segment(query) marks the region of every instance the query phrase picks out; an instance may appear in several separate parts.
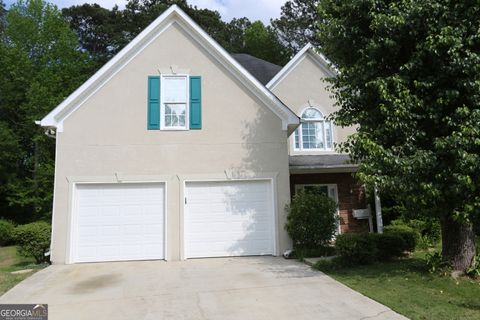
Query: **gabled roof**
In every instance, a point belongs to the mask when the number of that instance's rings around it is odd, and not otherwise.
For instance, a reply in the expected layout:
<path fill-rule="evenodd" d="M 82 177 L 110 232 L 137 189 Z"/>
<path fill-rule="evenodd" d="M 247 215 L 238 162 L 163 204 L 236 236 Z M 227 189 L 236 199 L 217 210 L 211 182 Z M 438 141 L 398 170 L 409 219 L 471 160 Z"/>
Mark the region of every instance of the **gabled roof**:
<path fill-rule="evenodd" d="M 283 80 L 288 74 L 291 71 L 307 56 L 311 57 L 318 65 L 329 77 L 333 77 L 337 75 L 337 70 L 334 68 L 332 63 L 323 55 L 315 50 L 312 44 L 309 43 L 303 47 L 271 80 L 267 83 L 266 87 L 271 90 Z"/>
<path fill-rule="evenodd" d="M 282 67 L 251 55 L 242 53 L 232 54 L 232 57 L 237 61 L 261 83 L 265 86 L 282 68 Z"/>
<path fill-rule="evenodd" d="M 174 24 L 184 29 L 190 36 L 235 77 L 255 96 L 282 120 L 282 127 L 290 133 L 294 130 L 299 123 L 299 118 L 285 105 L 229 54 L 184 12 L 177 5 L 173 5 L 156 19 L 116 55 L 91 77 L 39 122 L 40 126 L 56 128 L 60 133 L 63 129 L 63 121 L 85 102 L 138 54 L 164 31 Z"/>

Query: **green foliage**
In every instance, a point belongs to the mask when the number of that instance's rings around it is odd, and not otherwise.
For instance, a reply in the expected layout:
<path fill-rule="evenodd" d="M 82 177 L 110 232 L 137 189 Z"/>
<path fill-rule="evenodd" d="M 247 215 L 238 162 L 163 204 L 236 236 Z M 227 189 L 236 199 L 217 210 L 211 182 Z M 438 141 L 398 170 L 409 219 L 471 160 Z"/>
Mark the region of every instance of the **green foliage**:
<path fill-rule="evenodd" d="M 389 260 L 393 258 L 402 256 L 407 249 L 407 246 L 406 242 L 400 233 L 387 233 L 383 234 L 369 234 L 374 239 L 377 249 L 378 255 L 377 257 L 379 261 L 384 261 Z"/>
<path fill-rule="evenodd" d="M 374 263 L 378 258 L 378 249 L 374 237 L 370 236 L 370 234 L 346 234 L 338 235 L 335 244 L 336 251 L 339 256 L 341 262 L 345 265 L 360 265 Z"/>
<path fill-rule="evenodd" d="M 298 51 L 309 42 L 317 46 L 321 43 L 317 35 L 318 31 L 318 25 L 320 22 L 320 16 L 317 8 L 320 1 L 318 0 L 288 0 L 281 8 L 281 14 L 279 18 L 271 21 L 273 27 L 282 42 L 285 43 L 288 49 L 294 52 Z"/>
<path fill-rule="evenodd" d="M 320 246 L 313 248 L 297 248 L 294 252 L 293 257 L 298 258 L 296 259 L 303 260 L 304 258 L 315 257 L 326 257 L 333 256 L 335 253 L 335 247 L 327 245 L 325 246 Z"/>
<path fill-rule="evenodd" d="M 45 222 L 41 221 L 17 226 L 14 231 L 14 237 L 19 246 L 19 253 L 25 256 L 32 256 L 37 263 L 47 262 L 49 257 L 45 257 L 45 253 L 49 251 L 50 243 L 51 232 L 51 228 L 49 224 Z"/>
<path fill-rule="evenodd" d="M 391 226 L 386 226 L 384 229 L 385 234 L 396 234 L 402 237 L 405 243 L 404 251 L 412 251 L 416 248 L 417 244 L 417 240 L 420 239 L 421 235 L 412 228 L 406 225 L 389 225 Z"/>
<path fill-rule="evenodd" d="M 468 268 L 466 272 L 467 275 L 474 278 L 480 278 L 480 254 L 477 254 L 474 258 L 471 267 Z"/>
<path fill-rule="evenodd" d="M 476 2 L 447 0 L 412 1 L 368 0 L 363 1 L 335 0 L 320 0 L 320 15 L 323 20 L 319 27 L 323 51 L 337 64 L 339 75 L 331 80 L 333 94 L 341 107 L 334 117 L 337 124 L 345 126 L 356 125 L 359 129 L 342 147 L 343 151 L 350 153 L 354 160 L 361 160 L 357 175 L 369 186 L 376 184 L 381 191 L 396 197 L 396 201 L 412 212 L 435 217 L 451 217 L 456 222 L 447 226 L 454 230 L 456 225 L 469 224 L 480 215 L 480 106 L 480 39 L 478 35 L 478 20 L 480 8 Z M 468 251 L 457 250 L 455 254 L 460 256 Z M 459 257 L 458 261 L 468 261 L 470 257 Z M 448 247 L 461 248 L 462 244 L 454 244 Z M 460 237 L 450 237 L 452 242 Z"/>
<path fill-rule="evenodd" d="M 99 66 L 105 63 L 118 52 L 155 19 L 173 4 L 177 5 L 183 10 L 225 49 L 232 53 L 247 53 L 277 64 L 284 64 L 289 57 L 290 51 L 285 48 L 279 40 L 277 36 L 270 27 L 266 27 L 259 21 L 251 23 L 247 18 L 240 18 L 227 22 L 222 21 L 219 12 L 206 9 L 201 9 L 188 4 L 186 0 L 129 0 L 122 11 L 117 6 L 110 10 L 95 4 L 84 4 L 63 9 L 63 14 L 70 23 L 71 28 L 76 31 L 82 47 Z"/>
<path fill-rule="evenodd" d="M 276 64 L 283 65 L 287 63 L 289 59 L 289 53 L 283 46 L 277 38 L 271 27 L 267 26 L 267 27 L 260 21 L 254 21 L 245 31 L 244 37 L 245 41 L 245 51 L 254 56 Z"/>
<path fill-rule="evenodd" d="M 324 195 L 319 195 L 301 192 L 294 196 L 291 204 L 286 207 L 287 214 L 287 221 L 285 228 L 293 241 L 294 249 L 310 249 L 325 245 L 333 238 L 337 227 L 337 218 L 335 213 L 337 208 L 336 203 L 331 199 Z"/>
<path fill-rule="evenodd" d="M 0 246 L 4 246 L 12 244 L 14 239 L 13 236 L 14 231 L 15 227 L 14 223 L 8 220 L 0 219 Z"/>
<path fill-rule="evenodd" d="M 416 243 L 416 247 L 420 249 L 426 249 L 430 247 L 433 247 L 440 241 L 441 235 L 440 225 L 437 219 L 425 217 L 421 219 L 413 219 L 406 222 L 401 219 L 393 220 L 390 226 L 386 226 L 384 230 L 402 230 L 413 231 L 414 233 Z"/>
<path fill-rule="evenodd" d="M 449 265 L 450 265 L 449 261 L 444 259 L 442 255 L 438 252 L 433 252 L 435 253 L 427 253 L 425 257 L 425 263 L 430 273 L 441 273 L 445 274 L 446 273 L 450 270 Z"/>
<path fill-rule="evenodd" d="M 370 264 L 379 261 L 384 261 L 403 256 L 405 252 L 411 250 L 411 247 L 404 238 L 404 234 L 399 232 L 389 232 L 382 234 L 344 234 L 337 236 L 335 244 L 336 253 L 338 254 L 339 258 L 338 264 L 347 265 L 359 265 Z"/>
<path fill-rule="evenodd" d="M 44 134 L 44 130 L 35 125 L 34 121 L 42 118 L 83 82 L 93 69 L 87 56 L 79 51 L 77 37 L 56 7 L 40 0 L 19 1 L 11 6 L 5 16 L 5 28 L 0 38 L 0 115 L 0 150 L 0 208 L 1 212 L 15 212 L 15 216 L 5 215 L 10 219 L 19 222 L 26 222 L 41 218 L 48 218 L 51 211 L 53 183 L 55 142 Z"/>

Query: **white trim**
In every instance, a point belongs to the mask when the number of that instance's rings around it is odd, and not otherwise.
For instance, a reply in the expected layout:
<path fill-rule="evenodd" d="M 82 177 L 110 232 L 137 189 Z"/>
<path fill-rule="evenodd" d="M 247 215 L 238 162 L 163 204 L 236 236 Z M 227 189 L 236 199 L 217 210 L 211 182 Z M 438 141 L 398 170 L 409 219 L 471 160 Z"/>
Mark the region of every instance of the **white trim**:
<path fill-rule="evenodd" d="M 112 181 L 109 179 L 105 180 L 101 178 L 92 180 L 79 178 L 78 181 L 72 181 L 70 184 L 70 200 L 72 204 L 70 210 L 70 219 L 66 252 L 66 264 L 84 263 L 82 262 L 76 262 L 76 234 L 78 233 L 77 212 L 78 200 L 75 196 L 78 185 L 109 185 L 116 184 L 120 185 L 131 184 L 152 184 L 163 185 L 164 189 L 164 236 L 163 260 L 168 261 L 168 247 L 167 243 L 168 237 L 168 227 L 167 212 L 168 194 L 167 179 L 155 181 L 149 180 L 144 181 L 142 180 L 128 180 L 120 181 L 116 180 Z"/>
<path fill-rule="evenodd" d="M 310 104 L 302 110 L 300 114 L 301 123 L 297 128 L 299 135 L 299 148 L 296 147 L 296 138 L 294 133 L 293 136 L 293 148 L 294 152 L 306 152 L 319 151 L 330 152 L 335 151 L 334 144 L 335 143 L 334 138 L 334 123 L 332 120 L 328 120 L 318 106 L 314 106 Z M 323 122 L 323 128 L 324 148 L 303 148 L 303 123 L 316 123 Z M 302 118 L 303 113 L 308 109 L 314 109 L 318 111 L 322 115 L 323 119 L 306 119 Z M 326 124 L 328 121 L 330 124 L 331 147 L 328 149 L 327 145 Z"/>
<path fill-rule="evenodd" d="M 323 187 L 323 186 L 327 187 L 328 197 L 330 197 L 331 199 L 330 192 L 333 189 L 335 194 L 333 200 L 336 202 L 337 206 L 336 214 L 338 218 L 337 233 L 337 234 L 341 234 L 341 225 L 340 216 L 339 201 L 338 188 L 337 184 L 329 184 L 313 183 L 307 184 L 309 183 L 305 184 L 295 184 L 294 188 L 296 193 L 304 188 L 304 187 L 309 186 L 314 186 Z"/>
<path fill-rule="evenodd" d="M 180 249 L 181 247 L 180 259 L 185 260 L 189 258 L 186 256 L 185 225 L 185 213 L 187 209 L 185 201 L 187 187 L 187 183 L 217 182 L 231 182 L 240 181 L 244 182 L 253 181 L 269 181 L 271 188 L 270 190 L 271 194 L 271 208 L 272 212 L 271 216 L 272 238 L 273 243 L 272 252 L 272 256 L 277 256 L 278 245 L 277 243 L 279 239 L 278 228 L 278 216 L 277 211 L 276 179 L 275 177 L 267 177 L 245 178 L 213 178 L 207 179 L 199 177 L 200 178 L 188 178 L 182 179 L 183 183 L 183 187 L 181 193 L 183 196 L 181 200 L 183 204 L 181 219 L 181 236 Z"/>
<path fill-rule="evenodd" d="M 277 74 L 267 83 L 266 88 L 273 90 L 302 60 L 309 55 L 328 76 L 332 77 L 337 76 L 338 72 L 333 65 L 323 54 L 316 52 L 312 44 L 308 42 Z"/>
<path fill-rule="evenodd" d="M 54 230 L 55 228 L 56 222 L 55 218 L 56 214 L 56 208 L 55 210 L 56 204 L 56 195 L 58 187 L 56 180 L 57 180 L 58 176 L 57 177 L 58 163 L 58 154 L 59 136 L 60 135 L 56 134 L 55 139 L 56 139 L 55 144 L 55 155 L 54 164 L 53 191 L 52 208 L 51 229 L 50 252 L 50 262 L 55 263 L 56 258 L 53 254 L 54 250 L 53 249 L 54 238 L 56 238 Z"/>
<path fill-rule="evenodd" d="M 189 130 L 190 126 L 189 122 L 190 104 L 190 76 L 187 74 L 161 74 L 160 79 L 160 88 L 161 92 L 160 97 L 160 130 L 167 131 L 185 131 Z M 174 126 L 166 127 L 165 124 L 165 108 L 164 95 L 165 97 L 164 90 L 165 87 L 164 82 L 164 78 L 168 78 L 171 77 L 180 77 L 185 78 L 186 86 L 186 99 L 185 103 L 186 107 L 185 114 L 185 126 L 181 127 L 181 126 L 172 127 Z"/>
<path fill-rule="evenodd" d="M 247 71 L 235 60 L 212 38 L 176 5 L 172 5 L 146 28 L 96 73 L 40 121 L 40 125 L 46 127 L 55 127 L 60 133 L 63 129 L 63 121 L 114 76 L 120 70 L 147 46 L 174 23 L 185 29 L 186 33 L 201 45 L 242 83 L 266 106 L 282 120 L 282 129 L 287 130 L 289 126 L 295 126 L 299 124 L 299 118 L 273 94 Z"/>

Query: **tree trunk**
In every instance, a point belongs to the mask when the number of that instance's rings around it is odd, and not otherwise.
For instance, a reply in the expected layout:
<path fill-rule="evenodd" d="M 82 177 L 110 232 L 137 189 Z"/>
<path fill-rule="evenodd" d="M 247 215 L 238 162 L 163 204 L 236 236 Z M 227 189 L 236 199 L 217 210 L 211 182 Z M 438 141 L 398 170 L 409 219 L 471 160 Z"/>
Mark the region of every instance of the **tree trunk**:
<path fill-rule="evenodd" d="M 475 254 L 475 235 L 473 231 L 473 227 L 471 223 L 467 223 L 456 221 L 450 216 L 441 218 L 442 240 L 442 254 L 445 259 L 451 262 L 452 268 L 456 271 L 464 271 L 470 267 Z"/>

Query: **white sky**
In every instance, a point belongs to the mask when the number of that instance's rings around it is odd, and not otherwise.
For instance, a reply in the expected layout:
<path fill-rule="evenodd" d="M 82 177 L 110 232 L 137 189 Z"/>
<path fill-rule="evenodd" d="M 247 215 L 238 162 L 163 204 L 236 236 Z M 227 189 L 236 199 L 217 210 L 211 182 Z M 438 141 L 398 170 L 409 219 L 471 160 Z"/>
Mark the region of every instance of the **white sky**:
<path fill-rule="evenodd" d="M 280 14 L 280 7 L 288 0 L 187 0 L 189 4 L 198 6 L 200 8 L 205 8 L 218 11 L 221 15 L 223 20 L 228 22 L 233 18 L 248 17 L 251 21 L 260 20 L 267 24 L 269 23 L 271 18 L 277 18 Z M 102 6 L 110 9 L 116 4 L 121 8 L 125 7 L 126 0 L 45 0 L 48 2 L 56 4 L 60 8 L 87 3 L 97 3 Z M 15 0 L 4 0 L 8 7 L 10 4 L 15 2 Z"/>

